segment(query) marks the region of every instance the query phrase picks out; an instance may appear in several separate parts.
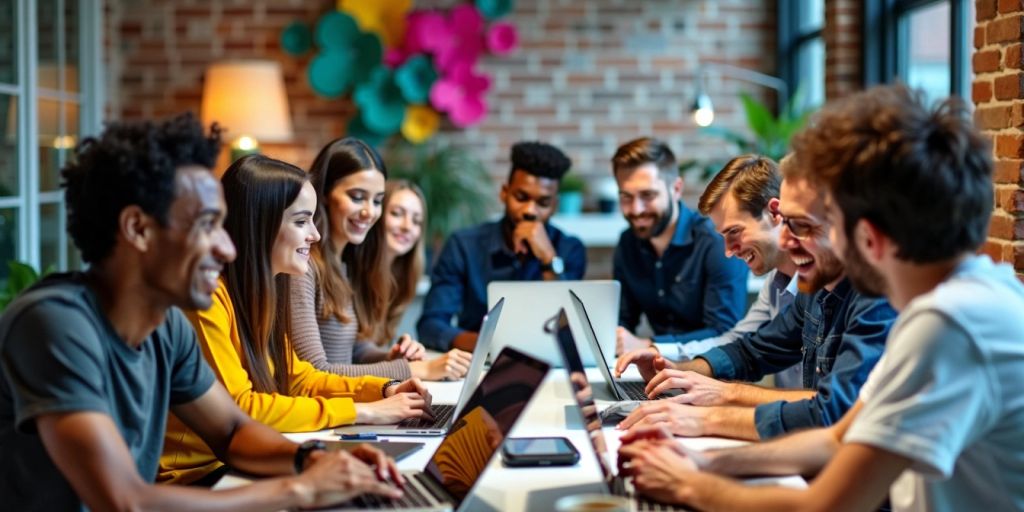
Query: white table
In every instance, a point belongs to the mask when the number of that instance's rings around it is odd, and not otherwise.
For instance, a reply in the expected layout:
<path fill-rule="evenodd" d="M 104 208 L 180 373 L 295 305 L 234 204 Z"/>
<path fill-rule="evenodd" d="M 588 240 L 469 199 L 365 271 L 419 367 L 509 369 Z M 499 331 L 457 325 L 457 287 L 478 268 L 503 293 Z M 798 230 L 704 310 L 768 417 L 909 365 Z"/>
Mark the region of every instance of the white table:
<path fill-rule="evenodd" d="M 498 455 L 493 460 L 473 493 L 494 509 L 504 511 L 526 511 L 529 492 L 600 483 L 601 473 L 585 431 L 577 419 L 572 421 L 573 428 L 567 428 L 566 407 L 574 403 L 565 371 L 561 369 L 552 369 L 513 430 L 511 437 L 562 436 L 568 438 L 580 452 L 581 458 L 577 465 L 568 467 L 506 468 Z M 425 442 L 424 448 L 399 462 L 398 467 L 403 470 L 422 470 L 440 443 L 442 437 L 413 437 L 387 436 L 381 440 Z M 455 403 L 463 382 L 431 382 L 427 384 L 435 403 Z M 687 447 L 699 450 L 742 445 L 746 442 L 720 438 L 688 438 L 679 441 Z M 331 430 L 317 432 L 285 435 L 296 442 L 311 439 L 338 440 Z M 757 483 L 769 482 L 792 487 L 805 487 L 805 480 L 798 476 L 780 478 L 758 479 Z M 249 481 L 243 477 L 228 474 L 216 484 L 215 489 L 223 489 L 245 484 Z M 604 432 L 612 453 L 617 453 L 621 432 L 611 427 L 605 427 Z M 586 373 L 593 384 L 600 385 L 601 377 L 596 368 L 589 368 Z M 599 410 L 607 406 L 609 402 L 598 401 Z"/>

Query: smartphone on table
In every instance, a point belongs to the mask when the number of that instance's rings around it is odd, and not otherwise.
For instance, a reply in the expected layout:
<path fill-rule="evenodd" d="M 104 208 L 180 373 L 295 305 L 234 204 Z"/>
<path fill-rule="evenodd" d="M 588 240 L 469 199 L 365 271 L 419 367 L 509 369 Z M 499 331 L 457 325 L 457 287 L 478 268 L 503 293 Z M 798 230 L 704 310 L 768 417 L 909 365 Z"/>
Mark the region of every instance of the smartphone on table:
<path fill-rule="evenodd" d="M 509 438 L 504 442 L 502 450 L 502 457 L 506 466 L 515 467 L 542 466 L 565 466 L 574 465 L 579 461 L 580 455 L 574 445 L 564 437 L 535 437 L 531 438 Z"/>

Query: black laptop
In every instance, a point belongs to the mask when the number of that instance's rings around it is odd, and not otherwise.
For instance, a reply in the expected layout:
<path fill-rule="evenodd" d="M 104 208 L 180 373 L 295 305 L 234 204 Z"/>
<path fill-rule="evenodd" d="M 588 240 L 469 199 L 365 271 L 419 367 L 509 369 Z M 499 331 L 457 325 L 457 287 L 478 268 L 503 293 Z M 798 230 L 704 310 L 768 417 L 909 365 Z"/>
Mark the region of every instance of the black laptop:
<path fill-rule="evenodd" d="M 507 346 L 499 353 L 491 367 L 455 419 L 454 423 L 422 472 L 402 472 L 407 481 L 404 497 L 393 500 L 371 495 L 364 495 L 344 504 L 330 507 L 330 510 L 373 510 L 382 509 L 438 511 L 459 511 L 475 509 L 468 498 L 492 459 L 546 376 L 549 369 L 548 364 Z"/>

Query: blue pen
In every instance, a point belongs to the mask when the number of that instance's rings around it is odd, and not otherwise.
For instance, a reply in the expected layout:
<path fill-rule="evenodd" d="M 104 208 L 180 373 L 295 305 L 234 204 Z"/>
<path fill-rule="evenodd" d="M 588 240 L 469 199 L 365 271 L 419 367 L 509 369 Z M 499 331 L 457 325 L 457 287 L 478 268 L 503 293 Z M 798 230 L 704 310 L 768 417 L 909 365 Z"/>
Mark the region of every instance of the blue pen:
<path fill-rule="evenodd" d="M 376 441 L 378 436 L 374 433 L 344 433 L 340 436 L 342 440 L 370 441 Z"/>

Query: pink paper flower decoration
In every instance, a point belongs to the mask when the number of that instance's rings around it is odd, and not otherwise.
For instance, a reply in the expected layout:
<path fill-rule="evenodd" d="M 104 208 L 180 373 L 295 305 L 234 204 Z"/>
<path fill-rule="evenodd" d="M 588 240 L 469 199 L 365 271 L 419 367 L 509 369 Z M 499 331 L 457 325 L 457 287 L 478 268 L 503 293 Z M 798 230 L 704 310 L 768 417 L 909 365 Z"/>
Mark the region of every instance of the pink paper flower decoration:
<path fill-rule="evenodd" d="M 496 55 L 506 55 L 514 51 L 518 45 L 518 34 L 514 25 L 507 22 L 498 22 L 491 25 L 486 37 L 487 47 L 490 52 Z"/>
<path fill-rule="evenodd" d="M 487 107 L 485 95 L 490 86 L 490 79 L 485 75 L 477 74 L 468 66 L 460 66 L 434 83 L 430 93 L 430 102 L 437 110 L 447 113 L 453 124 L 459 128 L 463 128 L 478 123 L 486 115 Z"/>

